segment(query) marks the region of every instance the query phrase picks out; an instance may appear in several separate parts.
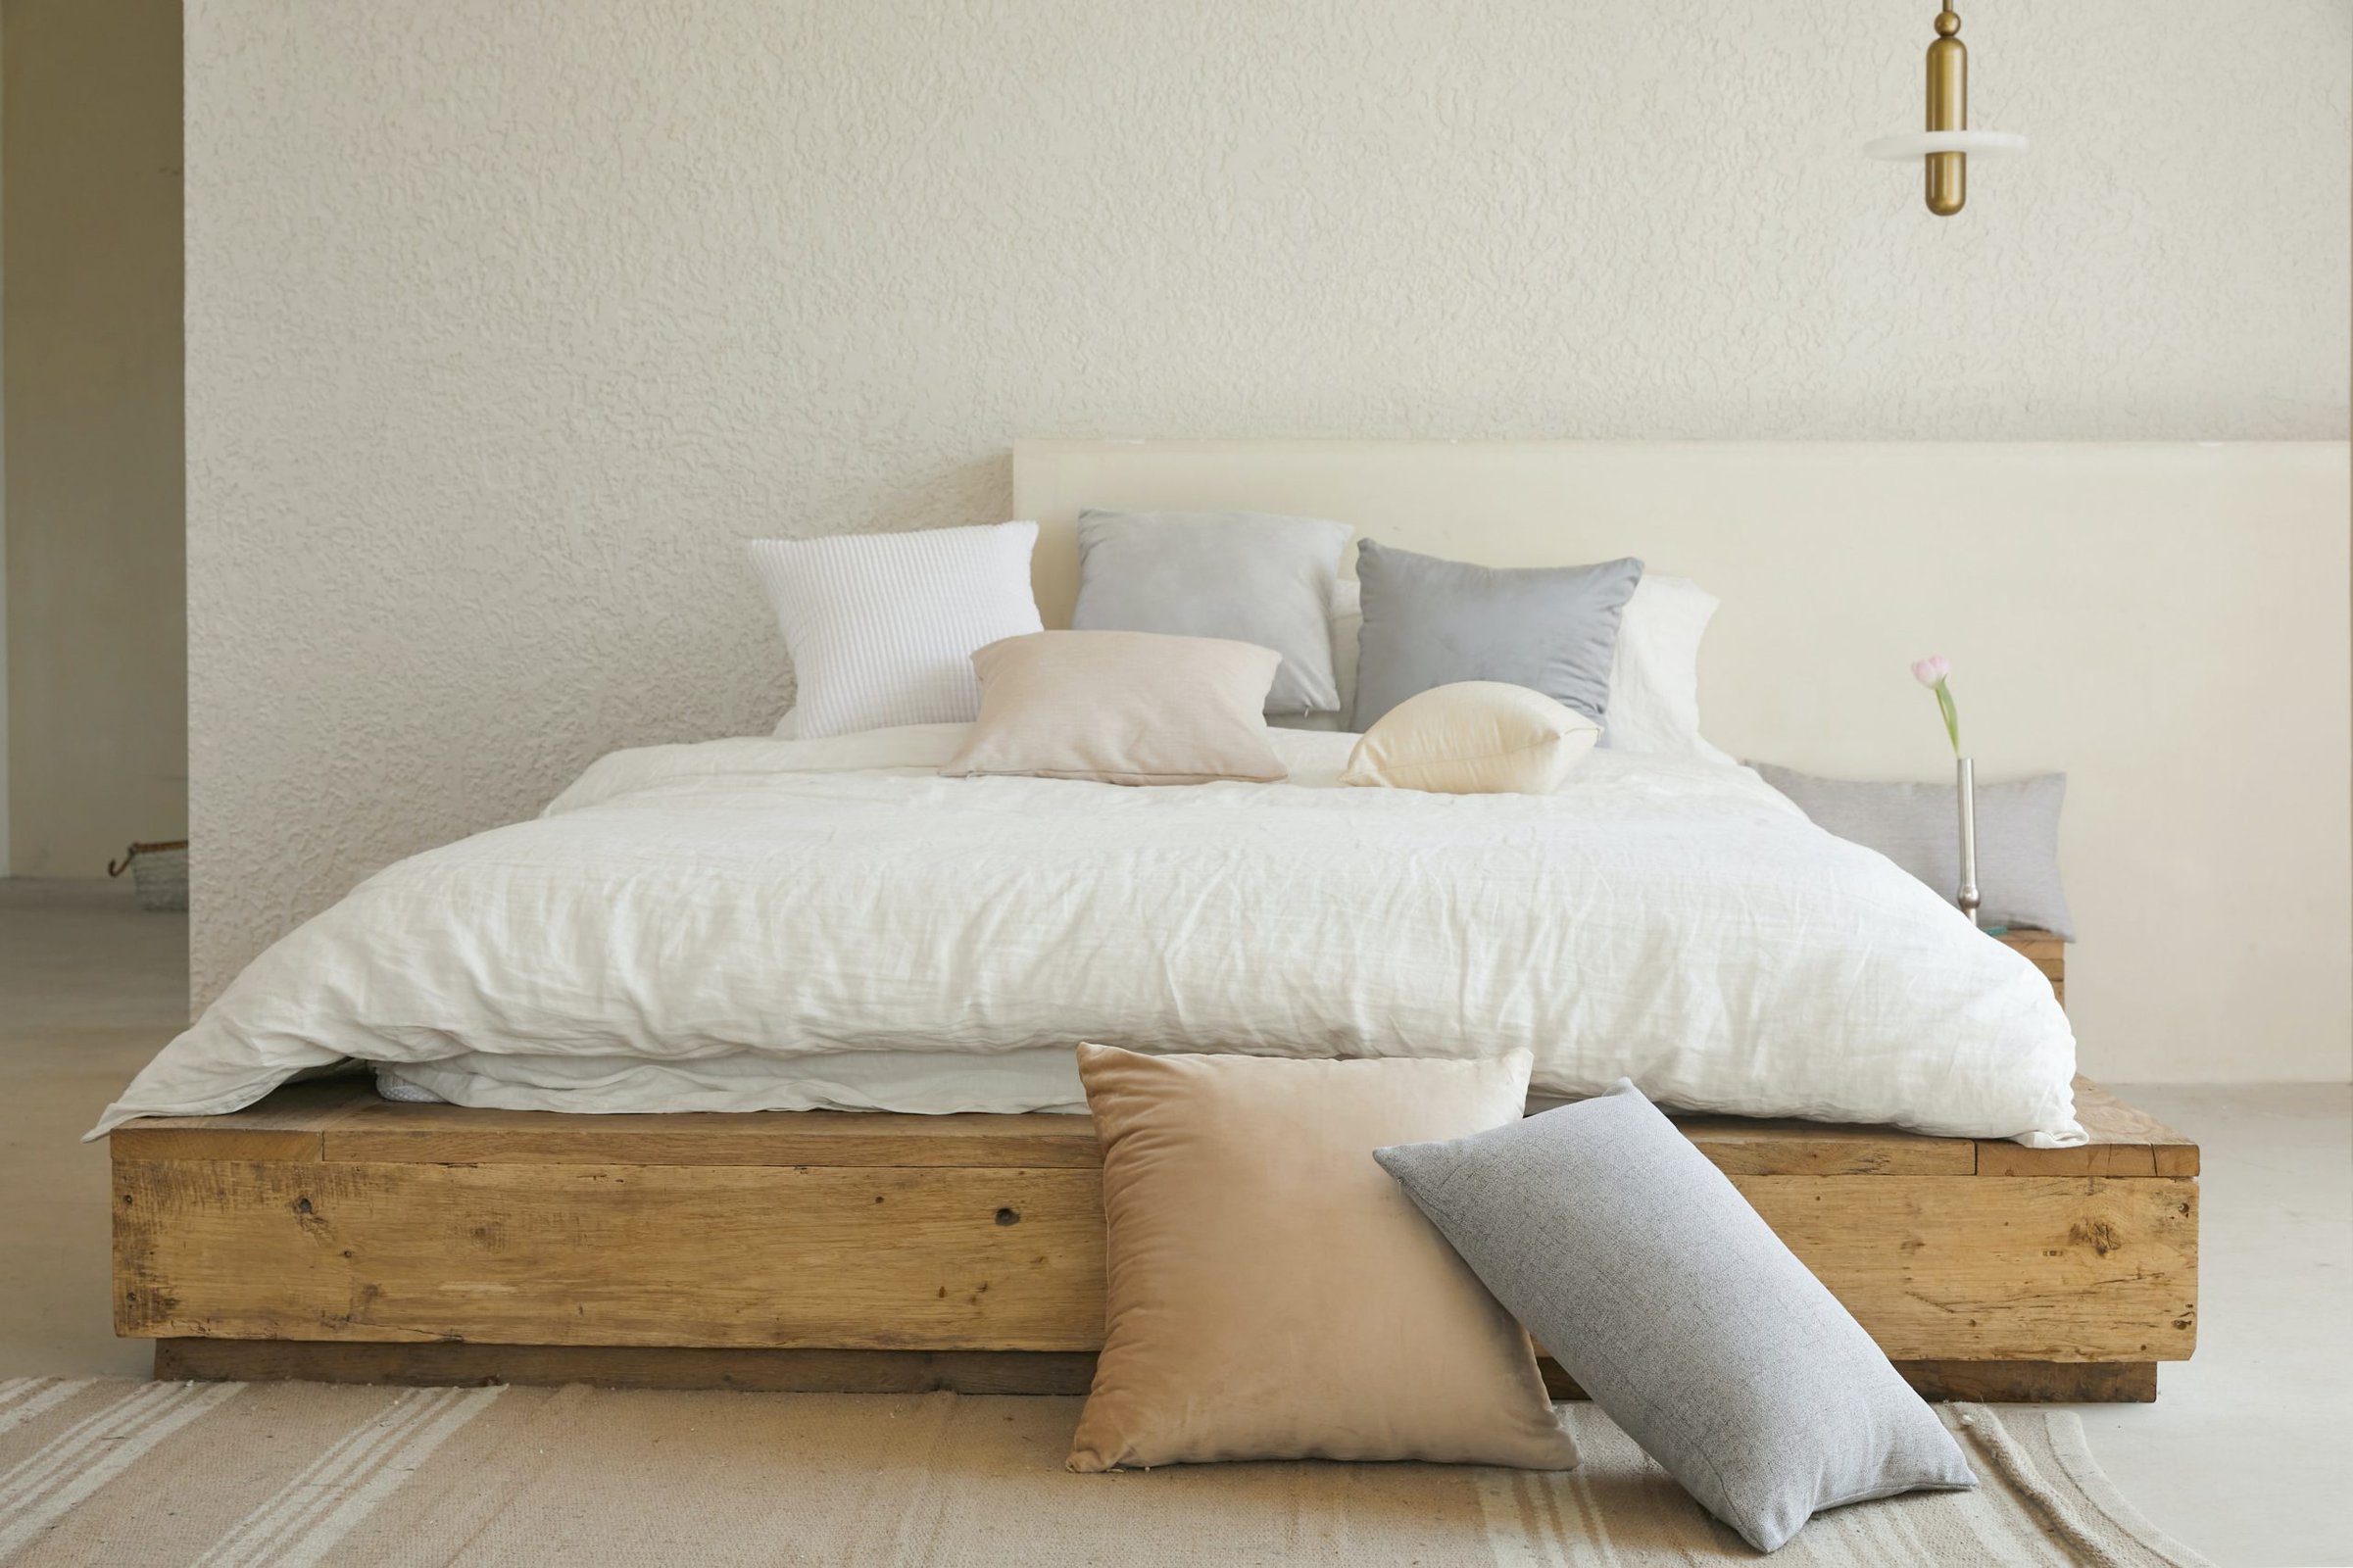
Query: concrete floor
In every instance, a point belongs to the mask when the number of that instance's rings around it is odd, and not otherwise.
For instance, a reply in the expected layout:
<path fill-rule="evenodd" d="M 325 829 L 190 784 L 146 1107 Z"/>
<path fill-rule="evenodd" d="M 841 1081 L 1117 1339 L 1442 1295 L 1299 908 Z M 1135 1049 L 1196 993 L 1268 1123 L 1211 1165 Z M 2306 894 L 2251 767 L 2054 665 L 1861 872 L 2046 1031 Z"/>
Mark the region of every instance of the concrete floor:
<path fill-rule="evenodd" d="M 0 879 L 0 1378 L 59 1374 L 146 1375 L 149 1357 L 144 1345 L 115 1339 L 111 1330 L 109 1176 L 105 1146 L 74 1142 L 131 1076 L 186 1022 L 187 916 L 138 911 L 125 878 L 122 881 Z"/>
<path fill-rule="evenodd" d="M 2203 1144 L 2200 1350 L 2192 1361 L 2164 1367 L 2156 1405 L 2084 1407 L 2093 1449 L 2115 1482 L 2156 1523 L 2225 1565 L 2353 1564 L 2353 1089 L 2344 1086 L 2125 1087 L 2125 1098 Z M 113 1339 L 109 1325 L 107 1169 L 104 1148 L 74 1142 L 119 1088 L 184 1020 L 186 919 L 138 912 L 121 884 L 0 881 L 0 1376 L 146 1372 L 146 1346 Z"/>

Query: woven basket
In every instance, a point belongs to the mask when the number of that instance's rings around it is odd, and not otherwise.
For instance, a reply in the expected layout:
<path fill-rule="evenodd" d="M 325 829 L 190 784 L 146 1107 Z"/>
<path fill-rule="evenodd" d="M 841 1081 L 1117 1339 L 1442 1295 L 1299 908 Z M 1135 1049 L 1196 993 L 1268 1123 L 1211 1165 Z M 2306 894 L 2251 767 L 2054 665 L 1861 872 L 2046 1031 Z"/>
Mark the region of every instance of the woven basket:
<path fill-rule="evenodd" d="M 120 876 L 126 868 L 132 872 L 135 896 L 141 909 L 155 911 L 185 911 L 188 907 L 188 841 L 132 843 L 121 862 L 109 861 L 109 877 Z"/>

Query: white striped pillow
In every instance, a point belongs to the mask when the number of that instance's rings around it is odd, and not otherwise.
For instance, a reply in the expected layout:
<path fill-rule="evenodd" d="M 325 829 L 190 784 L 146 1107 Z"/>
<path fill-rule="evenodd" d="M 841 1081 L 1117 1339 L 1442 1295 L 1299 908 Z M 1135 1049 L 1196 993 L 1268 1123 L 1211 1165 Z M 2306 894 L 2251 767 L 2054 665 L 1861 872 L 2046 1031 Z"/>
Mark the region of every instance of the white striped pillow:
<path fill-rule="evenodd" d="M 748 541 L 751 560 L 770 599 L 797 676 L 797 732 L 804 740 L 896 725 L 971 721 L 978 713 L 980 691 L 970 655 L 994 641 L 1042 630 L 1029 576 L 1037 523 L 1014 521 L 1000 524 L 895 533 Z"/>

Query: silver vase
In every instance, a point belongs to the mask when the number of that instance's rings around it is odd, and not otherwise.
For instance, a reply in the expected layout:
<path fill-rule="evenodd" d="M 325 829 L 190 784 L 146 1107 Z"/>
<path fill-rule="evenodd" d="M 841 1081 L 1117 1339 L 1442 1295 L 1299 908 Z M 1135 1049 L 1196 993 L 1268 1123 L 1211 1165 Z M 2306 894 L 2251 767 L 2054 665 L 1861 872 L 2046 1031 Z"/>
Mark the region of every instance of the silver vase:
<path fill-rule="evenodd" d="M 1980 896 L 1977 879 L 1976 830 L 1974 803 L 1974 771 L 1972 759 L 1962 758 L 1956 760 L 1960 859 L 1960 880 L 1955 902 L 1975 926 L 1979 923 Z"/>

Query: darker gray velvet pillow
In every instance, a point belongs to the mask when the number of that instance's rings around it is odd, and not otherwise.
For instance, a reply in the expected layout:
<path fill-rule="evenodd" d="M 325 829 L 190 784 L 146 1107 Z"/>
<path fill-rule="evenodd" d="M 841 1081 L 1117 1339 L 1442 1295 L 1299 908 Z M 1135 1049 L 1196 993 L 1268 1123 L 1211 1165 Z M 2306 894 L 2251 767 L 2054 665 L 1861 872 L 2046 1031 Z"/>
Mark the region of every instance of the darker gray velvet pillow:
<path fill-rule="evenodd" d="M 1957 787 L 1947 784 L 1879 783 L 1825 779 L 1761 762 L 1751 764 L 1765 781 L 1830 833 L 1883 854 L 1951 903 L 1956 899 L 1959 880 Z M 2046 774 L 2010 782 L 1975 786 L 1981 923 L 1990 926 L 2041 928 L 2073 942 L 2074 929 L 2058 867 L 2058 830 L 2066 784 L 2065 774 Z"/>
<path fill-rule="evenodd" d="M 1500 1301 L 1627 1433 L 1713 1514 L 1762 1551 L 1775 1551 L 1822 1509 L 1920 1489 L 1962 1490 L 1977 1484 L 1956 1442 L 1860 1326 L 1774 1234 L 1729 1180 L 1626 1080 L 1605 1095 L 1458 1140 L 1383 1148 L 1374 1154 Z"/>
<path fill-rule="evenodd" d="M 1605 725 L 1608 688 L 1622 611 L 1641 580 L 1643 564 L 1630 558 L 1592 565 L 1531 568 L 1497 568 L 1439 560 L 1367 542 L 1359 547 L 1357 573 L 1362 592 L 1363 616 L 1352 728 L 1365 731 L 1395 706 L 1429 689 L 1465 680 L 1499 681 L 1537 689 Z"/>
<path fill-rule="evenodd" d="M 1072 629 L 1136 631 L 1248 642 L 1275 651 L 1282 661 L 1264 706 L 1267 713 L 1335 712 L 1341 706 L 1331 645 L 1331 605 L 1342 557 L 1352 529 L 1336 521 L 1247 513 L 1119 513 L 1089 509 L 1078 519 L 1081 582 L 1072 619 Z"/>

